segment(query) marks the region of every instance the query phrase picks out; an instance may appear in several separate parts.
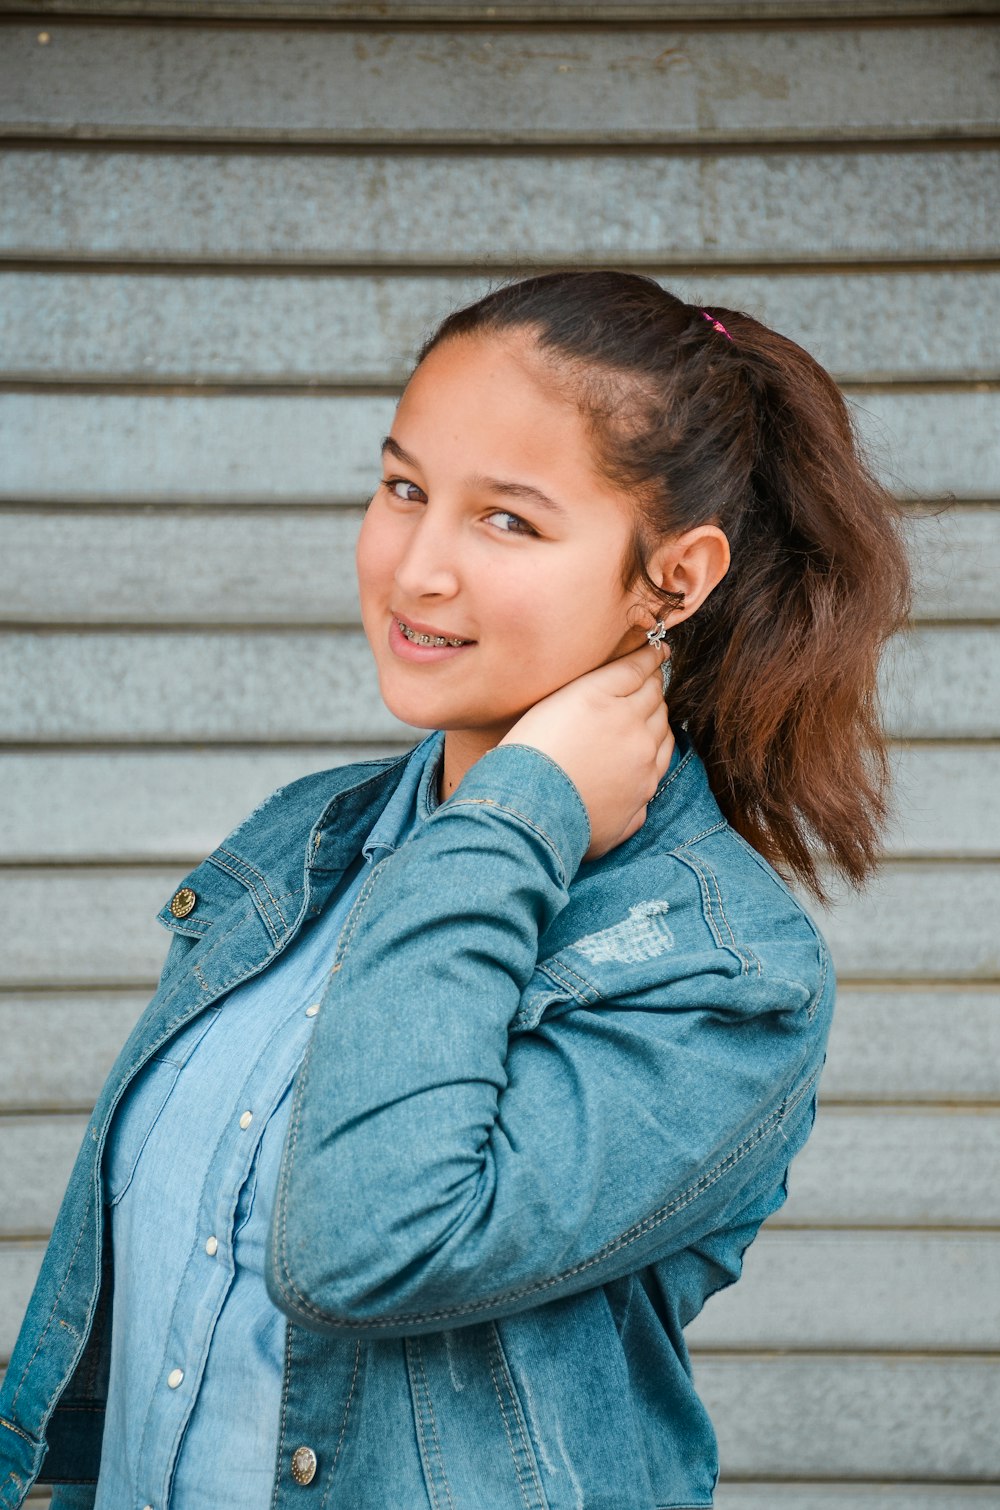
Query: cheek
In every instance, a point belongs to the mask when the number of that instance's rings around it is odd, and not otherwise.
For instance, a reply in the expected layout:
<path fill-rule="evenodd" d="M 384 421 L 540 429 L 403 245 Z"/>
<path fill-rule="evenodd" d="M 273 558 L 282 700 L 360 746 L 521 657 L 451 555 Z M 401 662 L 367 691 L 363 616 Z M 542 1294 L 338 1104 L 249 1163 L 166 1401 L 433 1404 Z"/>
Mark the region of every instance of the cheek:
<path fill-rule="evenodd" d="M 386 580 L 391 579 L 393 558 L 390 537 L 385 530 L 380 528 L 375 514 L 369 509 L 362 523 L 357 539 L 355 551 L 355 567 L 359 590 L 362 599 L 379 589 Z"/>

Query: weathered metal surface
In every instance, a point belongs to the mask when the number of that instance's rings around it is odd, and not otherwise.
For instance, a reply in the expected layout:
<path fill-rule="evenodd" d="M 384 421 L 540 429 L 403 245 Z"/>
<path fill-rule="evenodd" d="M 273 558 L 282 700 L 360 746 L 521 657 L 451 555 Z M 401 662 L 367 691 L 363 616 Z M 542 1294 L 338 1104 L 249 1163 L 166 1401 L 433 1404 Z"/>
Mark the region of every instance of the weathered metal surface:
<path fill-rule="evenodd" d="M 241 750 L 206 748 L 136 752 L 120 749 L 79 752 L 0 753 L 0 788 L 7 798 L 0 810 L 0 855 L 6 862 L 97 861 L 194 865 L 271 792 L 310 773 L 385 754 L 400 754 L 423 736 L 418 729 L 402 729 L 400 742 L 345 747 L 332 745 Z"/>
<path fill-rule="evenodd" d="M 886 727 L 896 736 L 934 739 L 991 738 L 1000 733 L 1000 639 L 994 627 L 955 626 L 936 628 L 915 628 L 891 639 L 879 672 Z"/>
<path fill-rule="evenodd" d="M 6 381 L 287 384 L 405 384 L 421 341 L 449 311 L 486 293 L 495 280 L 480 277 L 336 274 L 301 276 L 53 272 L 0 275 L 0 348 Z M 1000 355 L 994 333 L 1000 320 L 1000 272 L 937 272 L 932 273 L 707 275 L 697 278 L 660 272 L 660 283 L 691 303 L 745 310 L 804 346 L 842 382 L 986 380 L 1000 377 Z"/>
<path fill-rule="evenodd" d="M 174 890 L 187 867 L 153 866 L 139 868 L 94 866 L 72 869 L 26 867 L 0 871 L 0 899 L 6 930 L 4 955 L 0 959 L 0 985 L 7 989 L 105 986 L 143 988 L 154 985 L 169 942 L 155 915 Z M 894 980 L 940 982 L 943 988 L 996 983 L 1000 975 L 995 919 L 1000 913 L 1000 867 L 968 863 L 899 863 L 884 865 L 874 886 L 861 896 L 842 897 L 827 909 L 803 895 L 803 901 L 829 940 L 839 981 L 887 985 Z M 94 923 L 105 913 L 114 919 L 114 928 L 102 930 Z M 60 917 L 60 929 L 53 932 L 50 919 Z"/>
<path fill-rule="evenodd" d="M 722 1475 L 766 1477 L 910 1480 L 1000 1479 L 1000 1438 L 995 1425 L 1000 1413 L 1000 1360 L 958 1356 L 941 1358 L 846 1355 L 833 1357 L 694 1357 L 694 1380 L 718 1429 Z M 906 1510 L 922 1510 L 919 1500 L 906 1500 Z"/>
<path fill-rule="evenodd" d="M 824 1103 L 1000 1103 L 1000 987 L 962 987 L 894 986 L 878 991 L 847 983 L 840 987 L 828 1058 L 821 1083 Z M 0 1041 L 5 1046 L 0 1065 L 0 1111 L 89 1111 L 124 1039 L 148 1002 L 149 991 L 107 990 L 12 993 L 0 994 Z M 60 1053 L 38 1057 L 39 1035 L 60 1046 Z"/>
<path fill-rule="evenodd" d="M 0 994 L 0 1041 L 5 1046 L 0 1065 L 0 1112 L 78 1111 L 89 1113 L 118 1052 L 148 1002 L 149 992 L 101 991 L 103 992 Z M 39 1041 L 59 1046 L 59 1053 L 38 1054 Z"/>
<path fill-rule="evenodd" d="M 719 1484 L 714 1501 L 717 1510 L 996 1510 L 996 1485 L 950 1484 L 928 1485 L 909 1482 L 900 1485 L 847 1482 L 822 1484 L 812 1481 L 740 1483 L 728 1478 Z M 851 1464 L 846 1463 L 842 1472 L 850 1472 Z"/>
<path fill-rule="evenodd" d="M 1000 985 L 995 983 L 978 987 L 890 985 L 880 990 L 845 983 L 839 987 L 828 1057 L 821 1084 L 824 1102 L 1000 1102 Z"/>
<path fill-rule="evenodd" d="M 995 1179 L 1000 1153 L 1000 1107 L 943 1108 L 872 1107 L 864 1109 L 825 1104 L 821 1089 L 819 1111 L 813 1135 L 795 1161 L 790 1174 L 788 1202 L 769 1220 L 772 1226 L 967 1227 L 995 1228 L 1000 1225 L 1000 1183 Z"/>
<path fill-rule="evenodd" d="M 165 17 L 202 20 L 209 17 L 226 19 L 331 22 L 358 20 L 377 23 L 450 22 L 553 22 L 567 26 L 598 21 L 666 21 L 773 20 L 808 21 L 828 19 L 960 16 L 995 13 L 995 0 L 496 0 L 491 5 L 482 0 L 340 0 L 34 0 L 30 8 L 40 16 L 55 15 Z M 25 0 L 0 0 L 0 12 L 25 13 Z"/>
<path fill-rule="evenodd" d="M 402 729 L 399 742 L 354 746 L 266 746 L 245 750 L 204 747 L 164 751 L 117 748 L 88 751 L 0 751 L 0 789 L 6 797 L 0 809 L 0 857 L 8 863 L 95 862 L 194 864 L 275 788 L 301 777 L 348 762 L 402 751 L 422 736 L 419 729 Z M 889 858 L 1000 858 L 1000 831 L 983 816 L 1000 811 L 1000 745 L 932 743 L 892 748 L 894 819 L 883 840 Z"/>
<path fill-rule="evenodd" d="M 377 486 L 379 441 L 391 425 L 397 401 L 392 397 L 248 394 L 203 396 L 113 395 L 13 392 L 0 394 L 0 497 L 16 502 L 89 502 L 362 503 Z M 1000 390 L 964 392 L 864 392 L 849 394 L 862 439 L 885 480 L 903 494 L 993 500 L 1000 496 Z"/>
<path fill-rule="evenodd" d="M 93 511 L 69 508 L 63 511 L 5 511 L 0 518 L 0 623 L 146 624 L 351 625 L 361 623 L 353 556 L 362 510 L 194 513 L 187 511 Z M 906 523 L 915 580 L 914 618 L 962 621 L 1000 618 L 1000 508 L 951 508 L 941 514 L 914 513 Z"/>
<path fill-rule="evenodd" d="M 12 631 L 4 637 L 0 681 L 0 724 L 7 742 L 117 741 L 133 745 L 151 742 L 314 742 L 405 740 L 410 732 L 381 703 L 369 644 L 360 631 L 211 630 L 165 632 L 103 631 L 72 632 Z M 1000 628 L 956 627 L 914 629 L 888 643 L 881 681 L 888 731 L 898 737 L 995 738 L 1000 736 Z M 304 680 L 313 691 L 307 700 L 299 694 Z"/>
<path fill-rule="evenodd" d="M 765 1230 L 747 1252 L 740 1282 L 714 1295 L 686 1333 L 692 1348 L 868 1349 L 1000 1351 L 1000 1234 L 967 1233 L 783 1231 Z"/>
<path fill-rule="evenodd" d="M 1000 1223 L 1000 1195 L 994 1173 L 1000 1153 L 1000 1110 L 906 1111 L 874 1108 L 868 1111 L 821 1109 L 813 1135 L 791 1167 L 788 1203 L 768 1220 L 769 1232 L 813 1225 L 836 1228 L 880 1228 L 905 1227 L 995 1229 Z M 0 1231 L 5 1236 L 38 1236 L 49 1231 L 67 1178 L 88 1121 L 83 1115 L 37 1115 L 0 1116 Z"/>
<path fill-rule="evenodd" d="M 558 31 L 470 28 L 273 30 L 260 28 L 52 25 L 42 44 L 36 23 L 4 25 L 0 51 L 0 131 L 12 136 L 335 143 L 599 143 L 684 144 L 981 137 L 1000 130 L 1000 31 L 986 23 L 945 30 L 933 24 L 663 30 L 636 25 Z"/>
<path fill-rule="evenodd" d="M 875 145 L 863 151 L 672 152 L 664 151 L 370 151 L 230 153 L 31 148 L 0 153 L 0 256 L 194 261 L 364 267 L 446 266 L 484 275 L 513 266 L 528 273 L 537 264 L 684 266 L 706 269 L 717 263 L 757 264 L 877 261 L 889 263 L 997 257 L 995 205 L 1000 197 L 1000 153 L 994 147 L 879 150 Z"/>

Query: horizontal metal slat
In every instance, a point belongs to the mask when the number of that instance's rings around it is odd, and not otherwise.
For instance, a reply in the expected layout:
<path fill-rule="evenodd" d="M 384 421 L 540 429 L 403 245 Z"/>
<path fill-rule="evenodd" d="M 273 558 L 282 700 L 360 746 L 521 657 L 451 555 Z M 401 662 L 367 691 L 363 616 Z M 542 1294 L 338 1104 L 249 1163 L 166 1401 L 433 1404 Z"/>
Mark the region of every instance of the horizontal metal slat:
<path fill-rule="evenodd" d="M 1000 36 L 988 23 L 951 28 L 916 23 L 866 27 L 647 29 L 638 24 L 548 34 L 514 28 L 288 29 L 51 25 L 47 46 L 39 43 L 37 25 L 9 23 L 0 48 L 0 130 L 14 136 L 345 143 L 622 142 L 687 143 L 913 139 L 988 135 L 1000 128 L 995 82 Z"/>
<path fill-rule="evenodd" d="M 694 1355 L 694 1381 L 717 1427 L 723 1476 L 902 1480 L 996 1480 L 1000 1475 L 1000 1436 L 995 1430 L 1000 1407 L 1000 1361 L 970 1358 L 830 1357 L 707 1358 Z M 905 1510 L 918 1510 L 920 1500 L 907 1501 Z"/>
<path fill-rule="evenodd" d="M 40 15 L 114 16 L 275 20 L 395 22 L 558 22 L 568 25 L 581 22 L 636 20 L 652 21 L 787 20 L 801 21 L 853 18 L 962 16 L 993 13 L 993 0 L 499 0 L 489 5 L 480 0 L 351 0 L 34 0 L 32 10 Z M 24 13 L 24 0 L 0 0 L 0 12 Z"/>
<path fill-rule="evenodd" d="M 0 498 L 16 502 L 172 502 L 357 504 L 377 486 L 379 443 L 392 424 L 396 401 L 393 396 L 220 394 L 201 396 L 72 394 L 56 392 L 0 393 Z M 863 392 L 848 395 L 861 436 L 883 478 L 901 494 L 995 500 L 1000 494 L 1000 390 L 961 392 Z"/>
<path fill-rule="evenodd" d="M 730 152 L 617 151 L 369 151 L 236 153 L 87 150 L 51 147 L 0 151 L 0 203 L 18 207 L 0 222 L 0 257 L 246 263 L 364 267 L 477 264 L 476 271 L 549 262 L 603 265 L 639 262 L 656 266 L 737 263 L 996 260 L 995 204 L 1000 196 L 1000 153 L 991 148 L 896 148 L 890 150 Z"/>
<path fill-rule="evenodd" d="M 484 277 L 321 275 L 83 273 L 49 270 L 0 274 L 0 377 L 7 381 L 311 384 L 404 384 L 421 341 L 449 311 L 486 293 L 494 280 Z M 939 272 L 673 276 L 662 272 L 658 281 L 689 302 L 745 310 L 803 345 L 841 381 L 993 379 L 1000 375 L 992 312 L 1000 318 L 1000 272 Z"/>

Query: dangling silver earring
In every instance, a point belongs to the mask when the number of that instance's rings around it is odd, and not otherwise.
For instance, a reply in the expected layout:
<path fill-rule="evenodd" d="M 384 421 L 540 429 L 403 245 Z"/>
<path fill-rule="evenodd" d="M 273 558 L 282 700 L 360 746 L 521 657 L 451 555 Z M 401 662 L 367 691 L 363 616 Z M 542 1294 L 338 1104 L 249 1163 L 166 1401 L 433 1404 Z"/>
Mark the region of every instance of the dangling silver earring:
<path fill-rule="evenodd" d="M 650 645 L 654 645 L 664 640 L 667 631 L 665 621 L 658 620 L 654 628 L 646 632 L 647 641 Z"/>

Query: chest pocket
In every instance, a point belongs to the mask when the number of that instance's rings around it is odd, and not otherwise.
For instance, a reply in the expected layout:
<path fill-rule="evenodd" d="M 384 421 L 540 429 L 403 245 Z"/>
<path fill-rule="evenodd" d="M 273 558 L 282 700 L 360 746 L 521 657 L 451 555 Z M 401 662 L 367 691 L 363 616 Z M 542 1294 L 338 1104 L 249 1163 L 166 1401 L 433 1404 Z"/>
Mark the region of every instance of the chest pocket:
<path fill-rule="evenodd" d="M 180 1066 L 164 1059 L 153 1059 L 142 1071 L 116 1112 L 110 1133 L 105 1160 L 105 1199 L 110 1206 L 117 1205 L 129 1188 L 143 1149 L 180 1073 Z"/>
<path fill-rule="evenodd" d="M 116 1110 L 109 1133 L 104 1160 L 104 1193 L 107 1204 L 113 1207 L 123 1198 L 132 1182 L 140 1158 L 152 1132 L 165 1107 L 183 1067 L 217 1016 L 217 1009 L 209 1009 L 203 1013 L 171 1042 L 165 1045 L 162 1053 L 147 1063 L 134 1078 Z"/>

